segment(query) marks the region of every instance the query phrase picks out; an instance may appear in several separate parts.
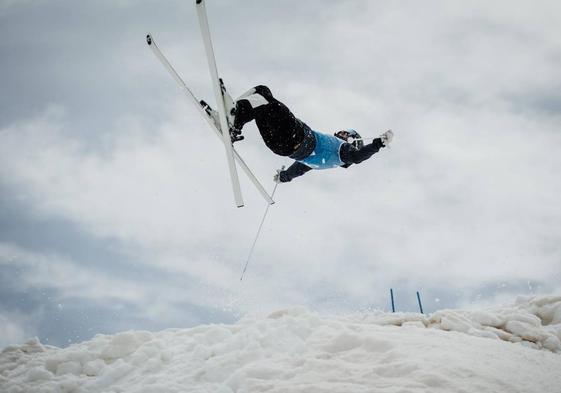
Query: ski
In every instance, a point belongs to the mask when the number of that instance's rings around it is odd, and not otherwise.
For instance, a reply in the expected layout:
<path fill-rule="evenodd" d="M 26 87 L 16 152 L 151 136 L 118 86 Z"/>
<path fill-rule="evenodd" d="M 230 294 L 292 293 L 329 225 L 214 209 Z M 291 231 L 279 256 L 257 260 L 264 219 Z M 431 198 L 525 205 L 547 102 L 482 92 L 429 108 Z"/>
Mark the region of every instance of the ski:
<path fill-rule="evenodd" d="M 196 107 L 220 140 L 223 141 L 223 137 L 221 129 L 220 122 L 215 120 L 210 111 L 213 110 L 203 101 L 198 100 L 163 54 L 159 48 L 151 35 L 147 35 L 146 40 L 148 45 L 156 56 L 168 71 L 174 80 L 176 81 L 183 92 Z M 268 204 L 273 204 L 274 202 L 272 198 L 264 188 L 235 149 L 233 149 L 234 158 Z"/>
<path fill-rule="evenodd" d="M 210 74 L 213 86 L 217 104 L 217 111 L 219 115 L 223 141 L 226 153 L 234 196 L 235 201 L 238 207 L 243 207 L 243 198 L 234 159 L 232 141 L 230 135 L 231 126 L 228 120 L 228 116 L 231 112 L 226 113 L 226 105 L 223 87 L 223 84 L 219 78 L 208 22 L 204 0 L 196 0 L 196 7 L 209 67 Z M 231 108 L 232 103 L 231 98 L 228 103 Z"/>

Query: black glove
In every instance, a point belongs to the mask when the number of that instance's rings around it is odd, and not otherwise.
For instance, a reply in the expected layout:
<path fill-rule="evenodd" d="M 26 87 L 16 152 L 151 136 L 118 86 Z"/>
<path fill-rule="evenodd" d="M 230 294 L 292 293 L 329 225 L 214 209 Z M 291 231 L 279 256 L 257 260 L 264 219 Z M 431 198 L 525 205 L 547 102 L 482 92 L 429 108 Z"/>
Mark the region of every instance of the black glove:
<path fill-rule="evenodd" d="M 285 166 L 282 166 L 282 168 L 276 171 L 278 172 L 273 176 L 273 181 L 278 184 L 281 183 L 289 182 L 291 180 L 288 176 L 285 170 L 284 171 Z"/>

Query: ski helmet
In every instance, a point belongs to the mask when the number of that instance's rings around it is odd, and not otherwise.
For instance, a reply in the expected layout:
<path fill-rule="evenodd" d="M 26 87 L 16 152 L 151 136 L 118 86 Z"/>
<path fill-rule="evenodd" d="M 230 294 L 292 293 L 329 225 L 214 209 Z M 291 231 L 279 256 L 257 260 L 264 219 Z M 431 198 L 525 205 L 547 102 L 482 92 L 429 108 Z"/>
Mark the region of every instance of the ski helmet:
<path fill-rule="evenodd" d="M 362 138 L 358 132 L 356 130 L 352 129 L 347 129 L 336 132 L 334 135 L 335 136 L 346 141 L 348 143 L 352 144 L 355 148 L 360 149 L 363 147 L 364 143 Z"/>

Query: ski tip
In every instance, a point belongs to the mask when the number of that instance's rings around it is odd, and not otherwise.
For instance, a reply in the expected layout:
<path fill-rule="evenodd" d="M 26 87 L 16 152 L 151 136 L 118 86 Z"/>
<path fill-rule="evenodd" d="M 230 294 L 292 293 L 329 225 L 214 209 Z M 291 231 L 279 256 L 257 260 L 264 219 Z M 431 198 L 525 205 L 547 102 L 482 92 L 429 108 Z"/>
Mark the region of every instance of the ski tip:
<path fill-rule="evenodd" d="M 242 205 L 237 205 L 238 208 L 240 208 L 244 207 L 244 204 L 240 204 Z"/>
<path fill-rule="evenodd" d="M 146 39 L 148 45 L 151 45 L 153 41 L 151 35 L 149 34 L 147 34 Z"/>

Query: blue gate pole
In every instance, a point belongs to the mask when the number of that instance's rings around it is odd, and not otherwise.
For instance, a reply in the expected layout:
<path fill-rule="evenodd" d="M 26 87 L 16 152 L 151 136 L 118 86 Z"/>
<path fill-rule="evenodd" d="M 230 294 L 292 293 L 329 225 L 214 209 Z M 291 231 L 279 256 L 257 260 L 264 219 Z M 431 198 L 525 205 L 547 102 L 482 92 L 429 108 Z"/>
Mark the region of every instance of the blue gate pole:
<path fill-rule="evenodd" d="M 395 305 L 394 300 L 393 289 L 390 288 L 391 302 L 392 308 L 392 312 L 396 313 L 395 312 Z"/>
<path fill-rule="evenodd" d="M 421 313 L 424 314 L 421 301 L 420 295 L 418 291 L 417 292 L 417 298 L 420 310 Z"/>

